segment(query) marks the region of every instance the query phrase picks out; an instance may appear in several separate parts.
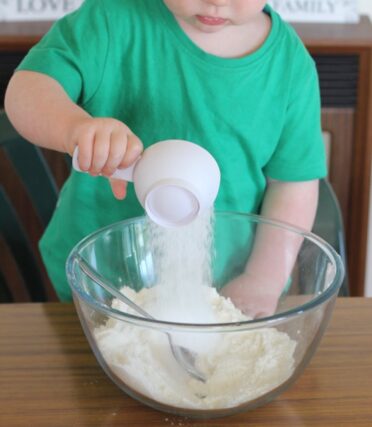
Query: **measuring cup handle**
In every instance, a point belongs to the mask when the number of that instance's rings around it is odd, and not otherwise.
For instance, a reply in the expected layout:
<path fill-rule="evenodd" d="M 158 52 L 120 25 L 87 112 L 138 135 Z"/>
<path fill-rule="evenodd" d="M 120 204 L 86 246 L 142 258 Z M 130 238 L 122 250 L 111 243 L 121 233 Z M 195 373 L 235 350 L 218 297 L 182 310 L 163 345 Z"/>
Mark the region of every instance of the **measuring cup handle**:
<path fill-rule="evenodd" d="M 117 169 L 111 176 L 111 178 L 113 178 L 126 181 L 133 181 L 133 174 L 135 166 L 136 166 L 137 162 L 134 163 L 134 164 L 127 168 L 121 169 Z M 78 153 L 79 149 L 77 146 L 74 150 L 72 160 L 72 165 L 75 170 L 79 172 L 85 172 L 80 169 L 78 161 Z"/>

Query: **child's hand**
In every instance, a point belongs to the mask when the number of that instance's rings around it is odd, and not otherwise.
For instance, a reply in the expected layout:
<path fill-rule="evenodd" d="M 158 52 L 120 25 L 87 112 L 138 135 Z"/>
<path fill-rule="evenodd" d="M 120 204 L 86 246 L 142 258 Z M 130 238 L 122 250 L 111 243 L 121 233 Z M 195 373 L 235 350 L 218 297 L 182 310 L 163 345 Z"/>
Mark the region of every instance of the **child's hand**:
<path fill-rule="evenodd" d="M 248 316 L 254 318 L 259 318 L 269 316 L 275 313 L 280 294 L 275 288 L 266 283 L 263 283 L 246 273 L 237 277 L 221 289 L 221 294 L 227 298 L 231 299 L 235 306 Z"/>
<path fill-rule="evenodd" d="M 73 130 L 71 140 L 73 143 L 73 148 L 79 147 L 78 161 L 80 169 L 89 173 L 94 176 L 103 175 L 109 178 L 118 168 L 126 168 L 135 162 L 143 150 L 143 145 L 139 138 L 123 123 L 115 119 L 109 118 L 93 118 L 89 117 L 79 121 Z M 127 182 L 120 180 L 110 179 L 111 188 L 116 198 L 121 199 L 125 198 L 126 192 Z"/>

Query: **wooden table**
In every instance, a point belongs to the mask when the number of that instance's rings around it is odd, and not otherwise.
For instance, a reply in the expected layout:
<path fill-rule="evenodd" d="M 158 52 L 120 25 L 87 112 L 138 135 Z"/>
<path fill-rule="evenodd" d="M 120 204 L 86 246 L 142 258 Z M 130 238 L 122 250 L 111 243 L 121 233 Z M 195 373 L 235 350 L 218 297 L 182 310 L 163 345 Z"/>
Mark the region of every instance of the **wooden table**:
<path fill-rule="evenodd" d="M 153 410 L 128 397 L 108 379 L 97 363 L 83 334 L 73 305 L 56 303 L 0 305 L 0 427 L 22 427 L 129 426 L 133 427 L 172 426 L 230 426 L 268 426 L 272 427 L 291 426 L 338 426 L 372 426 L 372 299 L 362 298 L 340 298 L 337 302 L 331 323 L 314 358 L 303 374 L 291 388 L 268 405 L 246 413 L 219 419 L 198 421 L 180 418 Z"/>

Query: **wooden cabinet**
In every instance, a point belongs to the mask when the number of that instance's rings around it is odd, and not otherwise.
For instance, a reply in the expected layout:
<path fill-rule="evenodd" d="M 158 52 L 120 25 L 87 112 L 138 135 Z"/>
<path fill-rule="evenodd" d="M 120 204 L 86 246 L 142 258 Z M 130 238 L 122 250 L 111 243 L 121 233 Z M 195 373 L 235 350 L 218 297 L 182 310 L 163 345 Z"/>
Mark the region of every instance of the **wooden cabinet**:
<path fill-rule="evenodd" d="M 323 110 L 322 114 L 323 129 L 329 133 L 331 141 L 329 177 L 339 199 L 344 219 L 347 245 L 348 267 L 352 295 L 363 295 L 366 266 L 370 185 L 372 146 L 372 26 L 369 19 L 363 16 L 358 24 L 299 24 L 294 26 L 317 63 L 321 86 Z"/>
<path fill-rule="evenodd" d="M 322 111 L 323 127 L 330 138 L 329 177 L 339 199 L 344 219 L 346 234 L 349 276 L 352 295 L 363 295 L 366 264 L 369 199 L 372 146 L 372 26 L 369 19 L 363 15 L 359 24 L 298 24 L 294 26 L 315 60 L 319 72 L 322 96 Z M 1 23 L 0 30 L 0 104 L 2 104 L 4 90 L 12 71 L 27 51 L 47 31 L 51 24 L 46 22 Z M 64 161 L 58 155 L 48 154 L 56 172 L 60 174 L 58 163 Z M 59 176 L 60 182 L 64 178 Z"/>

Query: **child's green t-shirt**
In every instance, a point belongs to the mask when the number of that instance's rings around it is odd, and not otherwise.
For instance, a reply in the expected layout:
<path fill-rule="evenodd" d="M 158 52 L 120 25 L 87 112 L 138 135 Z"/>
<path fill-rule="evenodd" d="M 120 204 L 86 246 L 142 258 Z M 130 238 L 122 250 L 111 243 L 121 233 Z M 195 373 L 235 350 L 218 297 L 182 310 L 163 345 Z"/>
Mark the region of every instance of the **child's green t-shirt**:
<path fill-rule="evenodd" d="M 317 74 L 313 61 L 293 29 L 270 8 L 265 8 L 272 21 L 272 29 L 264 44 L 253 53 L 241 58 L 220 58 L 202 51 L 183 32 L 172 15 L 161 0 L 86 0 L 80 9 L 55 23 L 50 31 L 29 53 L 17 69 L 44 73 L 59 81 L 70 97 L 93 116 L 117 118 L 127 124 L 141 139 L 146 147 L 158 141 L 168 139 L 185 139 L 203 146 L 215 157 L 221 169 L 221 184 L 215 205 L 215 209 L 258 213 L 268 178 L 287 181 L 302 181 L 324 177 L 326 173 L 325 158 L 320 121 L 320 100 Z M 40 247 L 48 272 L 60 298 L 65 301 L 72 297 L 65 276 L 65 263 L 68 255 L 75 244 L 88 234 L 105 225 L 144 213 L 130 184 L 128 197 L 123 201 L 114 200 L 107 179 L 73 172 L 61 192 L 54 215 L 41 241 Z"/>

